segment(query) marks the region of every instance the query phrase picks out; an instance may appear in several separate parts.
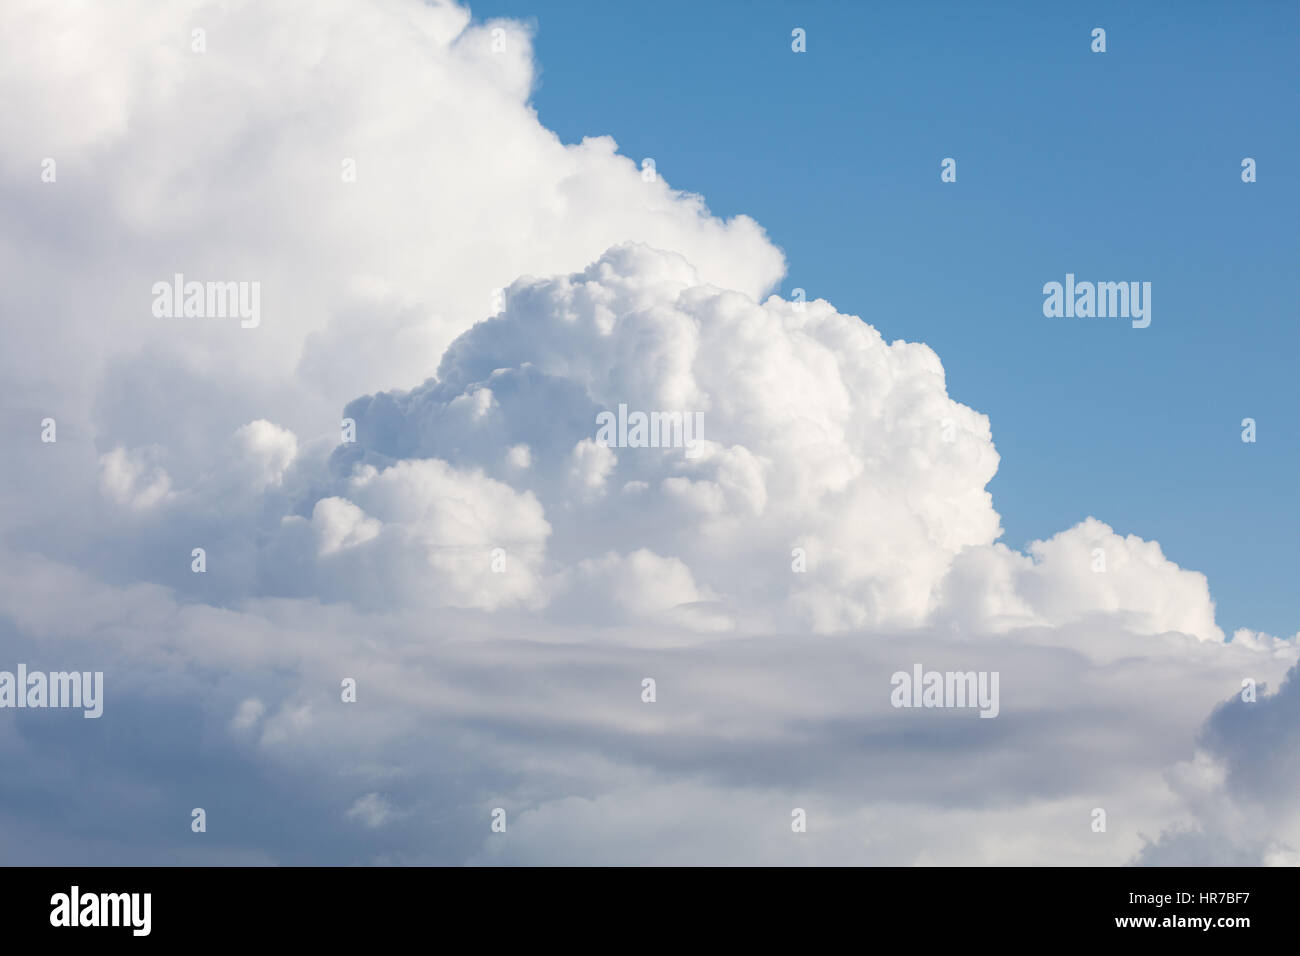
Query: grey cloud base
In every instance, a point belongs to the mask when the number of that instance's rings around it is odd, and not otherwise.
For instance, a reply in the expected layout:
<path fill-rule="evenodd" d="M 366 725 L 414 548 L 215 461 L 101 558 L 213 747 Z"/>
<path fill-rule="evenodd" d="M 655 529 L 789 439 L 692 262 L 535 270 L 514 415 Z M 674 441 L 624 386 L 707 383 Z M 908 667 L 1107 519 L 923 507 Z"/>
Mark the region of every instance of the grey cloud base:
<path fill-rule="evenodd" d="M 450 610 L 432 622 L 420 614 L 367 614 L 300 601 L 253 602 L 239 611 L 177 604 L 160 589 L 109 589 L 39 560 L 6 569 L 6 601 L 47 588 L 78 595 L 66 608 L 34 610 L 5 632 L 5 645 L 29 657 L 97 654 L 111 680 L 107 711 L 89 736 L 77 722 L 29 714 L 7 724 L 0 753 L 25 772 L 7 783 L 4 846 L 13 862 L 395 864 L 591 863 L 770 864 L 1113 864 L 1125 862 L 1289 862 L 1295 807 L 1280 799 L 1262 805 L 1252 779 L 1271 775 L 1284 744 L 1234 762 L 1224 734 L 1263 740 L 1294 697 L 1294 678 L 1251 710 L 1224 701 L 1245 669 L 1277 684 L 1288 664 L 1230 643 L 1208 657 L 1195 639 L 1167 634 L 1134 656 L 1130 633 L 1088 627 L 954 639 L 931 631 L 710 638 L 630 628 L 611 644 L 607 629 L 540 626 L 530 617 Z M 899 711 L 889 706 L 887 675 L 915 660 L 933 667 L 1001 671 L 1002 715 L 983 721 L 971 710 Z M 192 835 L 186 826 L 191 805 L 205 806 L 209 832 Z M 358 701 L 340 702 L 339 674 L 357 679 Z M 789 813 L 797 806 L 808 811 L 808 833 L 792 834 Z M 507 809 L 507 833 L 488 829 L 495 807 Z M 657 680 L 657 702 L 641 702 L 642 677 Z M 1095 806 L 1109 813 L 1106 834 L 1089 828 Z M 1232 814 L 1251 821 L 1245 833 L 1223 831 Z"/>

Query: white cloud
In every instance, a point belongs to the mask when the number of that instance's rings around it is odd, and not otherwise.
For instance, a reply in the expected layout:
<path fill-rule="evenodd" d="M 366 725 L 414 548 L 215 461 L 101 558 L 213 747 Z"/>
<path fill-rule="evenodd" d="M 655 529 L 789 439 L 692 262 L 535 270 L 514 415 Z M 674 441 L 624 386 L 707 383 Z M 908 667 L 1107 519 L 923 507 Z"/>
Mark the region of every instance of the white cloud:
<path fill-rule="evenodd" d="M 604 490 L 606 479 L 617 463 L 617 455 L 610 446 L 597 444 L 593 438 L 582 438 L 574 446 L 570 454 L 572 462 L 571 473 L 579 493 L 588 492 L 600 492 Z"/>
<path fill-rule="evenodd" d="M 341 497 L 321 498 L 314 506 L 311 523 L 317 534 L 318 552 L 321 556 L 329 556 L 345 548 L 354 547 L 376 538 L 383 528 L 382 522 L 369 516 L 352 502 Z"/>
<path fill-rule="evenodd" d="M 241 702 L 235 714 L 230 723 L 232 730 L 241 731 L 253 728 L 259 723 L 265 711 L 265 705 L 259 700 L 255 698 L 249 698 Z"/>
<path fill-rule="evenodd" d="M 12 387 L 79 415 L 95 410 L 108 430 L 127 430 L 126 416 L 147 415 L 143 428 L 176 412 L 191 429 L 275 406 L 277 420 L 299 434 L 317 435 L 341 396 L 422 381 L 452 338 L 492 311 L 492 292 L 521 276 L 578 269 L 616 242 L 635 239 L 679 250 L 711 281 L 758 296 L 781 278 L 783 256 L 746 216 L 725 222 L 710 216 L 701 199 L 641 178 L 636 157 L 621 157 L 608 136 L 566 146 L 540 123 L 527 101 L 534 75 L 530 36 L 511 22 L 505 52 L 492 53 L 489 28 L 470 24 L 467 10 L 445 2 L 329 0 L 214 7 L 200 0 L 179 0 L 163 12 L 148 2 L 39 4 L 19 1 L 0 13 L 5 42 L 0 85 L 12 107 L 0 119 L 2 141 L 29 145 L 0 156 L 0 188 L 13 241 L 0 252 L 0 312 L 41 314 L 41 321 L 14 328 L 0 371 Z M 178 273 L 199 281 L 260 281 L 262 321 L 256 330 L 237 329 L 238 320 L 157 319 L 151 315 L 151 286 Z M 40 182 L 40 160 L 48 155 L 58 162 L 56 183 Z M 191 30 L 200 23 L 207 34 L 206 53 L 191 52 Z M 239 397 L 226 407 L 203 400 L 215 391 Z M 355 183 L 343 178 L 347 160 L 355 160 Z M 126 399 L 114 408 L 104 390 Z"/>
<path fill-rule="evenodd" d="M 235 433 L 235 441 L 240 459 L 239 463 L 248 483 L 257 488 L 280 485 L 287 470 L 298 455 L 297 437 L 291 432 L 263 419 L 260 419 L 240 427 Z"/>
<path fill-rule="evenodd" d="M 364 795 L 356 800 L 346 813 L 347 818 L 358 820 L 365 826 L 371 828 L 381 827 L 391 819 L 394 813 L 393 809 L 388 802 L 382 795 L 373 792 Z"/>
<path fill-rule="evenodd" d="M 956 625 L 1003 630 L 1015 626 L 1035 625 L 1055 627 L 1109 616 L 1135 635 L 1153 635 L 1173 631 L 1194 635 L 1204 641 L 1222 642 L 1225 636 L 1216 624 L 1206 576 L 1180 568 L 1165 558 L 1158 543 L 1145 541 L 1133 535 L 1121 536 L 1103 522 L 1090 518 L 1044 541 L 1033 541 L 1026 556 L 1000 546 L 972 549 L 959 555 L 946 584 L 946 606 L 940 614 Z"/>
<path fill-rule="evenodd" d="M 1294 859 L 1300 831 L 1283 794 L 1294 793 L 1294 680 L 1256 706 L 1228 704 L 1244 675 L 1276 683 L 1296 659 L 1295 642 L 1243 631 L 1224 642 L 1205 577 L 1169 562 L 1159 547 L 1091 518 L 1019 553 L 999 543 L 1000 519 L 986 488 L 999 463 L 988 418 L 949 396 L 940 358 L 924 344 L 885 341 L 873 326 L 822 301 L 794 304 L 769 295 L 785 263 L 753 220 L 712 218 L 699 198 L 650 181 L 604 137 L 565 147 L 527 103 L 535 73 L 527 30 L 505 20 L 506 51 L 493 54 L 488 29 L 448 2 L 330 0 L 214 7 L 200 2 L 0 5 L 0 138 L 24 146 L 0 154 L 0 312 L 42 319 L 13 325 L 0 361 L 3 417 L 29 438 L 0 479 L 0 609 L 7 647 L 107 662 L 109 721 L 119 706 L 220 728 L 219 736 L 107 740 L 105 747 L 150 748 L 161 776 L 143 783 L 112 762 L 99 803 L 53 801 L 123 859 L 167 859 L 166 849 L 138 844 L 161 800 L 189 801 L 195 773 L 268 815 L 249 841 L 283 827 L 283 845 L 239 847 L 240 859 L 282 860 L 311 845 L 318 861 L 1020 863 Z M 889 708 L 889 673 L 915 663 L 1001 671 L 1005 697 L 997 721 Z M 261 282 L 262 324 L 152 317 L 150 286 L 179 272 L 193 279 Z M 605 447 L 595 442 L 596 414 L 618 408 L 701 415 L 698 447 Z M 31 745 L 5 732 L 0 754 L 31 769 L 32 787 L 59 788 L 89 743 L 79 736 Z M 9 859 L 41 859 L 58 819 L 16 819 L 0 807 L 0 847 Z M 488 836 L 485 808 L 509 806 L 510 834 Z M 46 414 L 59 418 L 59 444 L 41 446 L 34 425 Z M 791 844 L 790 807 L 810 810 L 808 839 Z M 1093 806 L 1109 808 L 1112 831 L 1094 836 L 1086 822 Z M 355 676 L 361 705 L 339 703 L 341 677 Z M 262 780 L 275 779 L 297 800 L 265 801 Z M 41 155 L 58 159 L 58 183 L 39 182 Z M 208 30 L 207 53 L 189 50 L 190 29 Z M 340 417 L 356 419 L 356 442 L 340 443 Z M 643 677 L 659 681 L 654 705 L 639 698 Z M 195 546 L 207 549 L 208 571 L 190 572 Z"/>
<path fill-rule="evenodd" d="M 525 444 L 517 444 L 508 449 L 507 454 L 507 462 L 512 468 L 526 469 L 531 467 L 531 453 L 529 447 Z"/>
<path fill-rule="evenodd" d="M 935 610 L 948 567 L 963 548 L 992 544 L 1000 525 L 984 486 L 997 465 L 986 418 L 949 399 L 937 358 L 926 346 L 885 342 L 872 327 L 819 301 L 799 309 L 775 297 L 763 303 L 706 285 L 680 256 L 624 244 L 574 276 L 514 283 L 502 314 L 479 324 L 452 344 L 434 380 L 409 393 L 372 396 L 348 406 L 358 423 L 358 444 L 343 459 L 360 461 L 432 456 L 483 469 L 536 495 L 548 516 L 563 516 L 570 527 L 547 556 L 563 571 L 611 551 L 626 553 L 641 548 L 683 563 L 698 581 L 735 606 L 824 631 L 860 625 L 920 624 Z M 644 411 L 699 414 L 704 434 L 695 456 L 685 448 L 608 448 L 595 442 L 597 414 L 623 406 Z M 497 464 L 499 447 L 527 437 L 532 468 L 522 478 Z M 790 550 L 806 547 L 819 573 L 801 576 L 790 573 Z M 599 493 L 609 486 L 645 488 L 635 505 Z M 491 388 L 492 403 L 470 418 L 460 406 Z M 943 421 L 961 424 L 953 442 L 943 440 Z"/>
<path fill-rule="evenodd" d="M 319 562 L 303 571 L 323 599 L 348 597 L 365 607 L 411 604 L 491 609 L 503 605 L 537 602 L 541 597 L 540 565 L 550 527 L 536 498 L 528 491 L 518 492 L 476 470 L 456 468 L 433 458 L 402 461 L 382 469 L 362 465 L 341 485 L 346 497 L 333 496 L 316 501 L 310 521 Z M 309 522 L 288 515 L 277 547 L 302 559 L 298 529 Z M 494 552 L 501 552 L 497 570 L 493 570 Z"/>
<path fill-rule="evenodd" d="M 105 493 L 118 503 L 139 510 L 147 510 L 168 499 L 171 493 L 171 480 L 165 469 L 148 463 L 146 453 L 142 450 L 130 452 L 120 446 L 100 456 L 100 483 Z"/>

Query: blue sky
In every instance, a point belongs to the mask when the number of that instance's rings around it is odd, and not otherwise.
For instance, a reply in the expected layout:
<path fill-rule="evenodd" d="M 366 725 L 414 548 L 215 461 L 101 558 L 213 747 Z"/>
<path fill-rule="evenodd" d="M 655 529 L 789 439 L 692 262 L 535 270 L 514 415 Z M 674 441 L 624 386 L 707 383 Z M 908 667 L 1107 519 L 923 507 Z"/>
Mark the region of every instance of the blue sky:
<path fill-rule="evenodd" d="M 941 355 L 953 397 L 989 415 L 1002 464 L 990 487 L 1010 545 L 1019 547 L 1094 515 L 1120 531 L 1159 541 L 1171 561 L 1208 574 L 1221 625 L 1292 635 L 1300 626 L 1293 574 L 1300 563 L 1296 349 L 1297 186 L 1300 8 L 1293 4 L 1099 4 L 1063 9 L 1031 4 L 746 4 L 745 11 L 692 2 L 604 5 L 493 0 L 472 5 L 475 17 L 534 18 L 541 75 L 534 99 L 541 121 L 569 142 L 608 133 L 631 158 L 651 157 L 673 186 L 702 193 L 714 214 L 756 217 L 786 254 L 790 268 L 781 294 L 798 287 L 876 325 L 886 337 L 925 341 Z M 1071 272 L 1080 280 L 1152 282 L 1153 324 L 1140 331 L 1119 320 L 1044 319 L 1041 286 Z M 1248 155 L 1258 162 L 1258 182 L 1242 184 L 1239 164 Z M 940 160 L 957 159 L 958 182 L 940 183 Z M 790 52 L 792 28 L 807 30 L 807 54 Z M 1107 30 L 1107 53 L 1090 52 L 1092 28 Z M 1258 443 L 1240 441 L 1245 416 L 1258 421 Z"/>

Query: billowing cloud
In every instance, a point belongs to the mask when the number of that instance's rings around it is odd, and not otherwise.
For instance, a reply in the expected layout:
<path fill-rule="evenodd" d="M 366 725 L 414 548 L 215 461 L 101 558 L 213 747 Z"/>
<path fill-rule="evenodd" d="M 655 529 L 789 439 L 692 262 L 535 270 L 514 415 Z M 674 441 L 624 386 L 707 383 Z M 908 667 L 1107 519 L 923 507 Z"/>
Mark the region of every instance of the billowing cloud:
<path fill-rule="evenodd" d="M 0 155 L 0 311 L 9 316 L 0 407 L 12 451 L 0 484 L 0 643 L 11 663 L 105 671 L 104 717 L 32 711 L 0 720 L 0 758 L 25 770 L 0 801 L 0 852 L 15 862 L 430 862 L 945 863 L 1294 862 L 1300 831 L 1285 794 L 1295 791 L 1294 678 L 1251 703 L 1237 696 L 1245 678 L 1276 687 L 1296 661 L 1295 641 L 1241 631 L 1225 641 L 1204 575 L 1178 567 L 1159 547 L 1092 518 L 1019 552 L 1005 546 L 988 484 L 999 464 L 989 420 L 948 393 L 942 361 L 926 344 L 884 340 L 868 317 L 772 296 L 784 257 L 750 218 L 720 219 L 601 137 L 566 146 L 539 122 L 527 99 L 536 73 L 527 29 L 508 20 L 479 25 L 452 2 L 336 0 L 262 4 L 14 2 L 0 11 L 0 137 L 14 146 Z M 1000 713 L 891 707 L 890 675 L 916 667 L 1000 673 Z M 174 282 L 235 283 L 217 314 L 160 316 L 153 289 Z M 199 839 L 187 825 L 196 801 L 220 824 Z M 257 322 L 236 312 L 256 282 Z M 57 442 L 40 440 L 45 417 L 58 421 Z M 488 829 L 494 808 L 506 810 L 506 832 Z"/>
<path fill-rule="evenodd" d="M 1183 795 L 1190 808 L 1189 818 L 1174 824 L 1144 846 L 1140 860 L 1148 864 L 1300 865 L 1300 811 L 1293 797 L 1300 783 L 1300 672 L 1293 666 L 1275 693 L 1269 693 L 1265 682 L 1255 673 L 1242 676 L 1242 690 L 1216 707 L 1203 727 L 1195 755 L 1170 770 L 1171 786 Z"/>
<path fill-rule="evenodd" d="M 761 613 L 765 619 L 822 630 L 921 623 L 935 610 L 950 563 L 964 548 L 991 545 L 1001 529 L 985 486 L 998 463 L 986 418 L 947 396 L 941 363 L 926 345 L 884 341 L 873 327 L 822 302 L 792 303 L 773 297 L 760 304 L 742 293 L 709 286 L 680 255 L 622 244 L 576 275 L 543 280 L 521 279 L 507 290 L 504 312 L 477 325 L 454 342 L 433 378 L 414 391 L 373 395 L 350 403 L 345 413 L 357 422 L 357 441 L 335 451 L 335 470 L 429 457 L 478 468 L 537 496 L 548 515 L 566 518 L 548 553 L 558 573 L 606 555 L 647 551 L 678 562 L 736 618 Z M 640 414 L 650 423 L 644 446 L 601 433 L 601 423 Z M 528 444 L 531 467 L 524 473 L 500 457 L 500 448 Z M 681 594 L 699 601 L 693 584 Z M 809 573 L 791 571 L 801 561 Z"/>
<path fill-rule="evenodd" d="M 343 395 L 423 381 L 450 340 L 493 310 L 494 293 L 523 274 L 545 275 L 580 268 L 615 243 L 634 239 L 682 252 L 709 281 L 757 296 L 781 278 L 784 258 L 750 218 L 714 219 L 700 197 L 674 190 L 660 174 L 651 179 L 606 136 L 567 146 L 540 124 L 527 99 L 534 76 L 530 36 L 518 23 L 471 24 L 468 10 L 448 2 L 330 0 L 220 6 L 183 0 L 162 11 L 144 0 L 6 4 L 0 86 L 11 102 L 0 121 L 0 188 L 6 211 L 6 236 L 0 244 L 0 311 L 41 318 L 14 324 L 0 366 L 10 391 L 69 419 L 86 417 L 130 446 L 147 431 L 160 443 L 194 452 L 210 424 L 228 431 L 271 408 L 293 431 L 319 435 Z M 187 281 L 260 283 L 261 323 L 243 330 L 237 317 L 158 318 L 152 287 L 179 274 Z M 46 159 L 53 161 L 54 182 L 41 181 Z"/>

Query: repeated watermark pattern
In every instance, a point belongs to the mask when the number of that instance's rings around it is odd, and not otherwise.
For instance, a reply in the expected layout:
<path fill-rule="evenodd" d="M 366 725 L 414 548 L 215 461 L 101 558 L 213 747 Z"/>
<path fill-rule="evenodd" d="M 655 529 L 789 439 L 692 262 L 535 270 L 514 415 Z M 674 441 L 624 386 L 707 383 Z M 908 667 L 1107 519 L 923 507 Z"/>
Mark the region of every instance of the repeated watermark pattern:
<path fill-rule="evenodd" d="M 85 718 L 100 718 L 103 713 L 103 671 L 68 671 L 46 672 L 35 670 L 29 671 L 25 663 L 19 663 L 15 672 L 0 670 L 0 708 L 31 709 L 83 708 Z"/>
<path fill-rule="evenodd" d="M 760 152 L 785 155 L 787 131 L 752 149 L 730 121 L 673 125 L 674 111 L 706 108 L 663 96 L 661 123 L 588 135 L 582 122 L 547 128 L 531 101 L 541 73 L 532 24 L 480 19 L 458 3 L 346 0 L 283 11 L 189 3 L 133 13 L 97 64 L 107 20 L 52 0 L 0 22 L 37 52 L 14 63 L 37 105 L 10 94 L 12 160 L 0 172 L 6 250 L 91 229 L 101 261 L 67 291 L 15 251 L 5 267 L 15 316 L 63 305 L 48 334 L 14 337 L 11 456 L 22 466 L 5 500 L 34 508 L 0 528 L 12 657 L 56 667 L 90 657 L 101 670 L 0 669 L 0 741 L 44 732 L 140 757 L 140 792 L 106 775 L 103 789 L 146 834 L 138 859 L 265 862 L 336 853 L 349 862 L 968 862 L 1012 861 L 1105 863 L 1224 860 L 1300 864 L 1296 815 L 1257 799 L 1294 784 L 1295 640 L 1224 625 L 1188 539 L 1168 548 L 1090 515 L 1119 501 L 1097 436 L 1113 407 L 1053 395 L 1084 490 L 1045 481 L 1076 525 L 1030 542 L 994 506 L 998 470 L 1056 462 L 1034 454 L 1048 417 L 1023 416 L 1004 432 L 977 408 L 1014 406 L 1024 393 L 971 379 L 980 360 L 943 347 L 942 298 L 919 299 L 917 273 L 958 291 L 982 337 L 1032 346 L 1038 378 L 1190 340 L 1201 301 L 1178 260 L 1293 207 L 1285 110 L 1227 125 L 1215 108 L 1183 131 L 1210 159 L 1172 143 L 1184 179 L 1165 201 L 1236 205 L 1243 222 L 1179 223 L 1145 245 L 1127 234 L 1120 196 L 1094 232 L 1043 199 L 1044 223 L 976 212 L 1025 169 L 1042 170 L 1068 150 L 1068 188 L 1093 201 L 1101 172 L 1148 168 L 1080 138 L 1030 155 L 1005 153 L 912 88 L 916 75 L 879 100 L 887 56 L 852 73 L 850 13 L 817 3 L 794 18 L 732 7 L 762 27 L 726 37 L 762 72 L 765 116 L 793 124 L 809 178 L 775 182 Z M 1150 45 L 1164 25 L 1095 25 L 1091 15 L 1033 26 L 1054 67 L 1019 57 L 1016 88 L 1107 92 L 1144 80 L 1125 65 L 1173 56 Z M 1179 418 L 1187 393 L 1151 410 L 1254 487 L 1294 431 L 1265 389 L 1236 367 L 1234 396 L 1210 417 Z M 49 926 L 154 931 L 151 893 L 93 891 L 59 877 Z M 833 257 L 897 188 L 899 217 L 843 276 Z M 80 827 L 86 860 L 137 849 L 108 810 Z M 974 126 L 1035 150 L 1016 110 L 987 117 Z M 692 191 L 708 175 L 733 177 L 724 218 Z M 834 150 L 859 115 L 885 130 L 861 153 Z M 238 789 L 266 782 L 303 787 L 301 811 Z M 746 203 L 799 210 L 801 232 L 748 218 Z M 105 334 L 80 338 L 66 315 L 103 302 Z M 1058 746 L 1085 769 L 1061 783 L 1039 767 Z M 165 744 L 173 728 L 203 730 L 181 753 L 135 736 L 142 726 Z M 924 759 L 854 763 L 863 738 L 879 734 L 880 752 Z M 60 788 L 55 745 L 34 744 L 32 763 Z M 921 30 L 905 37 L 909 56 L 949 54 Z M 988 271 L 988 247 L 1043 249 Z M 1175 896 L 1130 893 L 1129 904 L 1164 908 Z M 1231 749 L 1258 746 L 1245 781 Z M 805 127 L 808 89 L 827 99 Z M 52 275 L 74 273 L 49 242 Z M 1162 285 L 1162 322 L 1153 328 L 1153 285 Z M 632 31 L 601 43 L 647 43 Z M 1205 231 L 1183 249 L 1177 229 Z M 252 846 L 284 827 L 282 845 Z"/>

